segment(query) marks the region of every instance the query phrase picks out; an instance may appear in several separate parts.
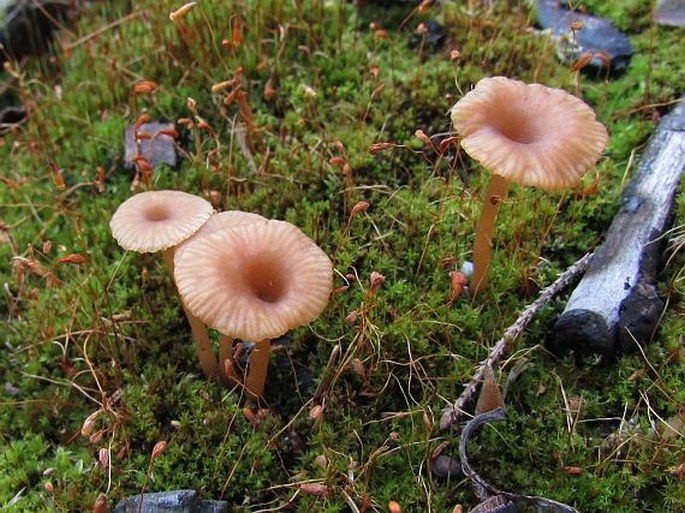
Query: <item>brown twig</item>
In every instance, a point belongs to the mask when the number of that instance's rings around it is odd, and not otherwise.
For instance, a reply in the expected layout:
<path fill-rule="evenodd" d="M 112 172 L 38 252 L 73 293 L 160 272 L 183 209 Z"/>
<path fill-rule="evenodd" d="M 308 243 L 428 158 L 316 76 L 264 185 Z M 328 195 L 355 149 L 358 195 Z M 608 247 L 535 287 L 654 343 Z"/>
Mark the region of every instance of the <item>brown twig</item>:
<path fill-rule="evenodd" d="M 530 304 L 522 313 L 513 324 L 506 329 L 502 337 L 495 345 L 488 356 L 480 365 L 478 369 L 458 399 L 449 407 L 444 410 L 440 423 L 441 429 L 447 429 L 457 424 L 465 405 L 474 397 L 477 387 L 483 380 L 486 369 L 490 367 L 494 368 L 502 357 L 506 353 L 513 341 L 517 339 L 540 310 L 545 305 L 572 283 L 577 277 L 585 271 L 592 257 L 592 253 L 588 253 L 573 264 L 553 283 L 541 292 L 537 300 Z"/>

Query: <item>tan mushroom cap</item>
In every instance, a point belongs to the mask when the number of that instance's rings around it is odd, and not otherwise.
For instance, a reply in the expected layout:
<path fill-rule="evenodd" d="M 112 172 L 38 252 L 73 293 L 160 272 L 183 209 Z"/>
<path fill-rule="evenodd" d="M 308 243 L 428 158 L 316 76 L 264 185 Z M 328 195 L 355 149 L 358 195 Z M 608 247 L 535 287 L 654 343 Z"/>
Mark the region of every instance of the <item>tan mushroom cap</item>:
<path fill-rule="evenodd" d="M 484 78 L 468 93 L 451 108 L 451 117 L 455 128 L 461 136 L 461 145 L 470 156 L 479 161 L 490 171 L 522 185 L 531 185 L 552 190 L 576 185 L 582 176 L 599 158 L 608 141 L 608 135 L 604 126 L 596 120 L 594 111 L 580 99 L 562 90 L 550 88 L 540 84 L 528 84 L 504 77 Z"/>
<path fill-rule="evenodd" d="M 190 237 L 182 242 L 175 249 L 174 258 L 175 262 L 188 245 L 190 243 L 198 238 L 226 229 L 232 229 L 258 222 L 264 222 L 268 220 L 259 214 L 236 210 L 218 212 L 213 215 Z"/>
<path fill-rule="evenodd" d="M 133 196 L 120 205 L 112 217 L 110 225 L 113 236 L 122 248 L 143 253 L 160 251 L 175 246 L 195 233 L 210 217 L 213 212 L 211 204 L 202 198 L 182 191 L 162 190 L 139 193 Z"/>
<path fill-rule="evenodd" d="M 177 260 L 174 273 L 177 287 L 186 307 L 209 326 L 227 335 L 245 340 L 257 341 L 277 337 L 316 318 L 327 304 L 332 287 L 333 274 L 331 260 L 314 242 L 295 226 L 285 221 L 267 220 L 238 228 L 222 230 L 193 240 L 187 244 Z"/>

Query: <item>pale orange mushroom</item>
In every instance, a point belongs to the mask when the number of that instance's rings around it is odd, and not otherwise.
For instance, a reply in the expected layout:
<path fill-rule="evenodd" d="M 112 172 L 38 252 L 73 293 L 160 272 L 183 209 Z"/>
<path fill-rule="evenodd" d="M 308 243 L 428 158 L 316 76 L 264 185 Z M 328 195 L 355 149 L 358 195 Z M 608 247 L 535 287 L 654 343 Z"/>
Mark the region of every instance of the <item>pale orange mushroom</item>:
<path fill-rule="evenodd" d="M 209 202 L 197 196 L 180 191 L 161 190 L 140 193 L 133 196 L 120 205 L 114 213 L 110 222 L 110 228 L 115 239 L 124 249 L 144 253 L 162 251 L 165 263 L 172 274 L 174 265 L 174 250 L 177 246 L 197 232 L 210 218 L 214 210 Z M 211 378 L 219 376 L 219 367 L 204 326 L 186 310 L 198 352 L 198 358 L 204 373 Z"/>
<path fill-rule="evenodd" d="M 249 393 L 257 398 L 263 395 L 270 350 L 270 340 L 311 321 L 318 316 L 327 304 L 331 292 L 333 278 L 332 263 L 325 253 L 297 227 L 285 221 L 269 220 L 234 229 L 222 230 L 189 242 L 176 261 L 175 278 L 179 292 L 187 308 L 209 326 L 228 336 L 257 343 L 250 359 L 245 385 Z"/>
<path fill-rule="evenodd" d="M 596 163 L 608 141 L 608 135 L 604 126 L 596 120 L 595 113 L 586 103 L 563 90 L 550 88 L 540 84 L 529 84 L 504 77 L 484 78 L 468 93 L 451 108 L 452 123 L 461 137 L 461 145 L 470 156 L 478 161 L 492 173 L 476 230 L 476 239 L 473 253 L 474 271 L 472 279 L 473 291 L 477 293 L 485 288 L 492 247 L 491 238 L 499 206 L 506 197 L 510 182 L 553 190 L 574 186 L 588 169 Z"/>

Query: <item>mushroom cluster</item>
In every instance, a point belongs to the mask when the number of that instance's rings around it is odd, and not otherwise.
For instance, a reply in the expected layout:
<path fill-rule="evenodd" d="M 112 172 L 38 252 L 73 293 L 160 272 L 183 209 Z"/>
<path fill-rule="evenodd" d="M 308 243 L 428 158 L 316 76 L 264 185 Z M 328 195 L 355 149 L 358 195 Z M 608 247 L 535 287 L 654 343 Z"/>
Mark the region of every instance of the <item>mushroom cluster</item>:
<path fill-rule="evenodd" d="M 483 79 L 451 108 L 452 123 L 461 137 L 461 145 L 467 153 L 492 172 L 476 232 L 474 252 L 473 292 L 477 293 L 485 288 L 492 246 L 491 238 L 499 206 L 506 197 L 511 182 L 539 187 L 548 190 L 556 190 L 576 185 L 587 170 L 596 163 L 608 141 L 608 135 L 604 126 L 596 120 L 595 113 L 586 103 L 563 90 L 550 88 L 540 84 L 529 84 L 504 77 L 492 77 Z"/>
<path fill-rule="evenodd" d="M 296 226 L 284 221 L 270 220 L 256 214 L 238 211 L 215 213 L 203 199 L 177 191 L 157 191 L 138 194 L 121 205 L 114 215 L 110 224 L 114 236 L 124 248 L 144 252 L 165 249 L 165 259 L 172 272 L 195 338 L 202 369 L 209 377 L 231 382 L 242 382 L 233 365 L 232 350 L 234 339 L 256 342 L 244 381 L 246 390 L 255 398 L 263 395 L 269 357 L 271 340 L 315 319 L 326 306 L 332 288 L 333 276 L 332 262 L 324 252 Z M 213 353 L 206 328 L 217 329 L 221 334 L 218 362 Z M 180 211 L 186 202 L 192 202 L 188 197 L 197 199 L 209 212 L 188 214 Z M 157 242 L 165 232 L 184 233 L 165 244 Z M 192 228 L 186 226 L 187 215 L 195 219 Z M 133 244 L 129 240 L 138 238 L 140 242 Z"/>

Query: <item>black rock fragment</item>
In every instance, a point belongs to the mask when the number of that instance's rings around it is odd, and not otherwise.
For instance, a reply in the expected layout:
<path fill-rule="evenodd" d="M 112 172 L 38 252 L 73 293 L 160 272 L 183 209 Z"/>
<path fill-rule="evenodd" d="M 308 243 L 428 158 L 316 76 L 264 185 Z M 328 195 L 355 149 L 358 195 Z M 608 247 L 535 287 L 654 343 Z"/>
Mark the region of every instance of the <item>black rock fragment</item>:
<path fill-rule="evenodd" d="M 76 13 L 75 5 L 79 2 L 67 0 L 0 0 L 0 43 L 4 49 L 0 52 L 0 64 L 4 64 L 8 58 L 18 60 L 29 55 L 39 55 L 48 51 L 52 40 L 52 34 L 59 26 L 75 17 Z"/>
<path fill-rule="evenodd" d="M 653 14 L 653 20 L 658 24 L 677 27 L 685 27 L 685 0 L 658 0 L 656 7 Z"/>
<path fill-rule="evenodd" d="M 612 22 L 606 19 L 570 10 L 565 2 L 558 0 L 536 0 L 536 5 L 539 25 L 544 29 L 549 29 L 557 40 L 557 50 L 560 57 L 564 62 L 573 63 L 584 53 L 589 53 L 593 56 L 591 62 L 583 71 L 593 73 L 600 77 L 604 77 L 607 72 L 613 75 L 620 74 L 626 70 L 634 51 L 628 36 L 617 29 Z M 579 30 L 571 30 L 574 25 Z"/>
<path fill-rule="evenodd" d="M 179 490 L 175 491 L 142 494 L 123 499 L 115 507 L 115 513 L 229 513 L 229 503 L 225 501 L 204 500 L 200 500 L 199 495 L 195 490 Z"/>

